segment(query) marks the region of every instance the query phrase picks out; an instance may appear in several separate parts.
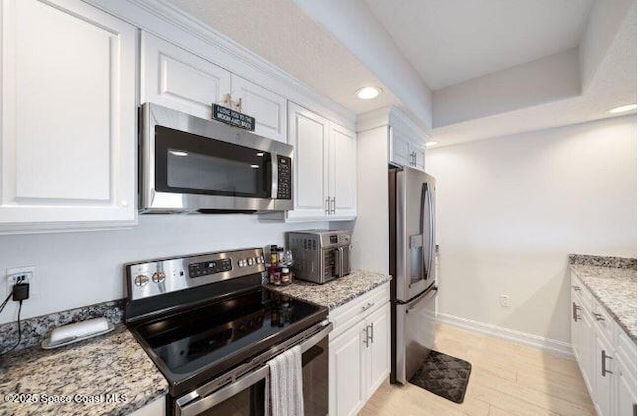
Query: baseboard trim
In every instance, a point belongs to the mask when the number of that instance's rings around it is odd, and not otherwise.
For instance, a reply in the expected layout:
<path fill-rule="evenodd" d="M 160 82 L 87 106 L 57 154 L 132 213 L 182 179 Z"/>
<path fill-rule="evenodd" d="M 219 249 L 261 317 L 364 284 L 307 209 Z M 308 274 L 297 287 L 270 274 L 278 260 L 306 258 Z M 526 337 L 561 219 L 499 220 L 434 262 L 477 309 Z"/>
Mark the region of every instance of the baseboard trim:
<path fill-rule="evenodd" d="M 474 332 L 492 336 L 512 342 L 524 345 L 567 357 L 575 358 L 571 344 L 535 335 L 514 330 L 487 323 L 480 322 L 444 313 L 438 313 L 438 322 L 444 324 L 457 327 Z"/>

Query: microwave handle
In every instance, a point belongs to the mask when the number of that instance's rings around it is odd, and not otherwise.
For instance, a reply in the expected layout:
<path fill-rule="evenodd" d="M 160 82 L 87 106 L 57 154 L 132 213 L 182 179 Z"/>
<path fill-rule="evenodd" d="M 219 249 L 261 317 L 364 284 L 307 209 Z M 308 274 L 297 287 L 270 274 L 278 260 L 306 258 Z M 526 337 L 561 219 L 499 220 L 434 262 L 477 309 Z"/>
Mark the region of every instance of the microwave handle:
<path fill-rule="evenodd" d="M 278 154 L 275 152 L 271 152 L 271 171 L 272 175 L 271 180 L 271 199 L 275 200 L 278 196 Z"/>

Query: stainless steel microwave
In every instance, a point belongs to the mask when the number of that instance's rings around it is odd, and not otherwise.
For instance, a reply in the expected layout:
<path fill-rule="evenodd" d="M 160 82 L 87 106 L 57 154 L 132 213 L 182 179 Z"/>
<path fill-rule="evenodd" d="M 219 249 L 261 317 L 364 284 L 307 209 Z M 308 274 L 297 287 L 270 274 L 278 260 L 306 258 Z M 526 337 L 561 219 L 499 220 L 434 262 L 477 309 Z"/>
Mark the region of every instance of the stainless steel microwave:
<path fill-rule="evenodd" d="M 145 213 L 197 212 L 241 212 L 280 211 L 293 209 L 292 180 L 292 163 L 293 147 L 217 121 L 204 119 L 151 103 L 144 103 L 141 110 L 140 171 L 140 212 Z"/>

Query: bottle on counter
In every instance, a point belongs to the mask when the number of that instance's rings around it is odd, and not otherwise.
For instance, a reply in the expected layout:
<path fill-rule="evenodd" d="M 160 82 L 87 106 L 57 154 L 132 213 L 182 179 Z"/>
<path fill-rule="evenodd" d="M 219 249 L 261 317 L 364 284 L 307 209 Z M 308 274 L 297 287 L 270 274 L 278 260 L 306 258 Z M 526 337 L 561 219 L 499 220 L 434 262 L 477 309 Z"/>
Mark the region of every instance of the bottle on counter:
<path fill-rule="evenodd" d="M 282 267 L 281 270 L 281 284 L 283 285 L 287 285 L 291 283 L 292 283 L 291 275 L 289 267 Z"/>

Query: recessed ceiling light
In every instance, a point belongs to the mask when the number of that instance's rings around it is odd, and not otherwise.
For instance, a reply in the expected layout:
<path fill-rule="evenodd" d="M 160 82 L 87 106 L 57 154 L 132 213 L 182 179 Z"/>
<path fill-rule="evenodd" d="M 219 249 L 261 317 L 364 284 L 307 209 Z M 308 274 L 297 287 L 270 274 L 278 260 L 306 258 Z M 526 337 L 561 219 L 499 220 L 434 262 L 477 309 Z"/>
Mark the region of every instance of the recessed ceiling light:
<path fill-rule="evenodd" d="M 173 154 L 171 155 L 179 156 L 183 157 L 188 155 L 188 153 L 183 151 L 169 150 L 169 153 Z"/>
<path fill-rule="evenodd" d="M 430 141 L 426 143 L 426 146 L 430 147 L 433 146 L 437 145 L 439 143 L 435 141 Z"/>
<path fill-rule="evenodd" d="M 377 87 L 368 86 L 366 87 L 361 88 L 355 92 L 358 98 L 365 100 L 376 98 L 382 91 L 382 89 Z"/>
<path fill-rule="evenodd" d="M 627 104 L 629 105 L 625 105 L 614 108 L 610 110 L 609 109 L 609 113 L 613 113 L 613 114 L 626 112 L 634 110 L 638 107 L 637 106 L 636 104 Z"/>

